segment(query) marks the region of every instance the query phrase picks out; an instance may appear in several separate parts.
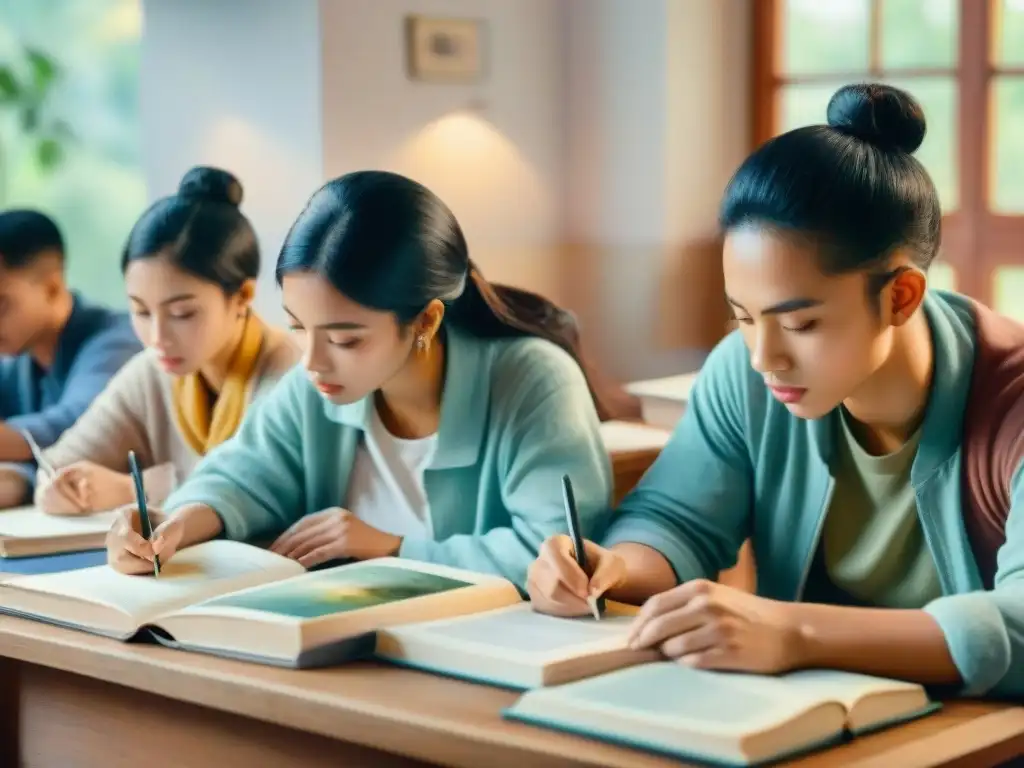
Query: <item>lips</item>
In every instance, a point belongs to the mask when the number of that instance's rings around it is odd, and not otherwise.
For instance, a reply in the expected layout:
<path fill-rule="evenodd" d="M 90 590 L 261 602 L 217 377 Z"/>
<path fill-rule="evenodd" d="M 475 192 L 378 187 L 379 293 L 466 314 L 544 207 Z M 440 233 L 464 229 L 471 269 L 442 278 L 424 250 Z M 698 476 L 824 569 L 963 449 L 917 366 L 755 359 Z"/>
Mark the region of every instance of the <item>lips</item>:
<path fill-rule="evenodd" d="M 162 356 L 158 356 L 158 360 L 159 364 L 166 369 L 172 369 L 178 367 L 184 363 L 184 358 Z"/>
<path fill-rule="evenodd" d="M 333 396 L 338 394 L 344 390 L 343 386 L 325 383 L 323 382 L 315 382 L 316 388 L 323 394 L 327 396 Z"/>
<path fill-rule="evenodd" d="M 779 401 L 785 404 L 791 404 L 799 402 L 807 392 L 806 388 L 797 387 L 769 386 L 770 391 Z"/>

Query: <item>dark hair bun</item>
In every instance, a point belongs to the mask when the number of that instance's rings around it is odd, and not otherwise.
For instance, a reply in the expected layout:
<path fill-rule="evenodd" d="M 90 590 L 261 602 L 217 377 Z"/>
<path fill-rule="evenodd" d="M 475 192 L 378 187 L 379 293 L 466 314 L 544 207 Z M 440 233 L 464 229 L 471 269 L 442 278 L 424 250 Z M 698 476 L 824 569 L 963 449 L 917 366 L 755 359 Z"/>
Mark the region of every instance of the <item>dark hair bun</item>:
<path fill-rule="evenodd" d="M 178 193 L 179 197 L 226 203 L 238 207 L 243 198 L 243 189 L 238 179 L 228 172 L 218 168 L 199 166 L 191 169 L 184 175 L 179 185 Z"/>
<path fill-rule="evenodd" d="M 885 151 L 898 151 L 911 154 L 920 146 L 926 133 L 926 120 L 920 104 L 908 93 L 892 86 L 877 84 L 856 84 L 842 87 L 832 97 L 827 108 L 827 122 L 832 128 L 871 144 Z"/>

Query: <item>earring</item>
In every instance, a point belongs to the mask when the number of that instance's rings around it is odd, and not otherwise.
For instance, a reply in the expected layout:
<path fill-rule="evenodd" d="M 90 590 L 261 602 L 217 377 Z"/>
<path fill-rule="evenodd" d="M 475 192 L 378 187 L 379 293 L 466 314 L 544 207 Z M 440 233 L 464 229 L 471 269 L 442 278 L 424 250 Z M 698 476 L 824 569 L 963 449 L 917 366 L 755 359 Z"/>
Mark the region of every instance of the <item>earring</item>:
<path fill-rule="evenodd" d="M 418 351 L 422 352 L 426 350 L 427 346 L 425 335 L 421 334 L 417 336 L 415 344 Z"/>

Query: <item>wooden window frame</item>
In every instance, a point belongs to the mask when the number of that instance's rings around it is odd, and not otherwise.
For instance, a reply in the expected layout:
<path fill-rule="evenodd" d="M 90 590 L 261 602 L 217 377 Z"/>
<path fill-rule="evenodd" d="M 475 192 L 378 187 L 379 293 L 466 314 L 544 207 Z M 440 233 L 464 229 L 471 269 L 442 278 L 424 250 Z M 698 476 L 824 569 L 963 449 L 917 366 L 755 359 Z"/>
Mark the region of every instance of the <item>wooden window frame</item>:
<path fill-rule="evenodd" d="M 989 209 L 990 173 L 994 143 L 990 93 L 997 75 L 1024 76 L 1024 67 L 995 67 L 992 56 L 995 27 L 993 16 L 998 0 L 958 0 L 959 23 L 958 56 L 955 72 L 947 68 L 881 70 L 876 54 L 881 33 L 879 6 L 881 0 L 871 0 L 875 7 L 870 28 L 872 60 L 868 71 L 851 74 L 835 73 L 804 78 L 780 76 L 781 48 L 778 44 L 784 0 L 754 0 L 752 64 L 753 110 L 752 138 L 755 147 L 776 134 L 778 88 L 786 84 L 818 80 L 858 82 L 870 77 L 894 74 L 898 76 L 954 75 L 957 81 L 957 148 L 958 208 L 943 217 L 943 260 L 955 269 L 957 290 L 991 305 L 994 297 L 994 272 L 1000 266 L 1024 266 L 1024 215 L 997 214 Z"/>

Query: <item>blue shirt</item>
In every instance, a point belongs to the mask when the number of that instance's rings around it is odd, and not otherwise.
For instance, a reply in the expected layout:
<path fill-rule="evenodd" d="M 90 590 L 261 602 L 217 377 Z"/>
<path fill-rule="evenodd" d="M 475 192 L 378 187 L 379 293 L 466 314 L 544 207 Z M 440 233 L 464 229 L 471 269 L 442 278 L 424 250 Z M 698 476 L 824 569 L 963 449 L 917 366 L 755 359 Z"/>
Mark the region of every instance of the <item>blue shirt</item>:
<path fill-rule="evenodd" d="M 48 369 L 44 369 L 28 354 L 0 359 L 0 417 L 9 427 L 30 433 L 42 449 L 50 446 L 77 420 L 114 375 L 142 347 L 132 330 L 127 314 L 91 305 L 74 295 L 73 309 L 59 337 L 53 363 Z M 29 462 L 19 467 L 31 483 L 35 481 L 35 465 Z"/>

